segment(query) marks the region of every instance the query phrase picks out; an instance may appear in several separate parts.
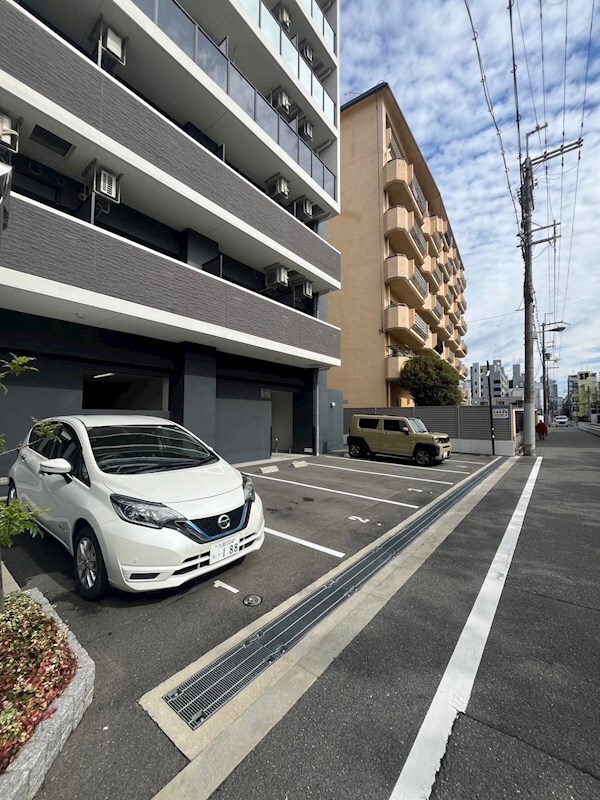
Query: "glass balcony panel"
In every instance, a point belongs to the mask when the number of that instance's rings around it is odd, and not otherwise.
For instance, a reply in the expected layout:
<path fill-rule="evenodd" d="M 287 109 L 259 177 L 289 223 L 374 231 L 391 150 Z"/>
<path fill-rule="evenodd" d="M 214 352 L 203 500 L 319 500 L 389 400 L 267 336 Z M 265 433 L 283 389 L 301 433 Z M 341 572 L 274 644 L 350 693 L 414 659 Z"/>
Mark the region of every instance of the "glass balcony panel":
<path fill-rule="evenodd" d="M 336 195 L 336 182 L 335 175 L 326 167 L 324 167 L 324 180 L 323 187 L 328 194 L 335 199 Z"/>
<path fill-rule="evenodd" d="M 312 0 L 300 0 L 300 2 L 304 7 L 309 15 L 309 17 L 312 13 Z"/>
<path fill-rule="evenodd" d="M 197 27 L 196 52 L 196 63 L 222 90 L 227 91 L 227 71 L 228 61 L 226 57 L 201 30 Z"/>
<path fill-rule="evenodd" d="M 155 4 L 154 0 L 133 0 L 134 4 L 143 12 L 154 21 Z"/>
<path fill-rule="evenodd" d="M 267 7 L 262 4 L 261 13 L 260 26 L 273 47 L 279 54 L 280 51 L 280 47 L 282 32 L 278 22 L 270 12 Z"/>
<path fill-rule="evenodd" d="M 333 29 L 329 23 L 325 18 L 324 21 L 324 28 L 323 33 L 325 41 L 327 45 L 331 50 L 335 52 L 335 34 Z"/>
<path fill-rule="evenodd" d="M 254 88 L 230 62 L 229 64 L 229 95 L 250 117 L 254 119 L 255 107 L 255 92 Z"/>
<path fill-rule="evenodd" d="M 196 25 L 173 0 L 159 0 L 158 9 L 157 24 L 165 34 L 187 54 L 190 58 L 194 59 L 194 52 Z"/>
<path fill-rule="evenodd" d="M 323 109 L 327 120 L 335 126 L 335 105 L 333 99 L 324 91 L 323 105 Z"/>
<path fill-rule="evenodd" d="M 312 15 L 316 25 L 317 29 L 321 33 L 323 33 L 324 27 L 324 16 L 322 11 L 318 5 L 317 2 L 313 2 L 313 6 Z"/>
<path fill-rule="evenodd" d="M 300 81 L 304 88 L 310 93 L 312 90 L 312 77 L 313 79 L 312 71 L 309 66 L 304 60 L 303 58 L 299 58 L 299 73 Z"/>
<path fill-rule="evenodd" d="M 310 148 L 299 138 L 299 157 L 298 162 L 301 167 L 308 175 L 312 175 L 312 156 L 313 154 Z"/>
<path fill-rule="evenodd" d="M 284 150 L 294 161 L 298 162 L 298 135 L 282 120 L 280 120 L 279 129 L 279 144 Z"/>
<path fill-rule="evenodd" d="M 322 110 L 324 106 L 324 91 L 323 87 L 314 74 L 312 77 L 312 95 L 317 105 Z"/>
<path fill-rule="evenodd" d="M 240 0 L 240 3 L 249 17 L 258 25 L 259 24 L 260 4 L 260 0 Z"/>
<path fill-rule="evenodd" d="M 319 186 L 324 187 L 324 166 L 316 154 L 312 153 L 312 176 Z"/>
<path fill-rule="evenodd" d="M 276 143 L 278 140 L 278 130 L 279 116 L 270 104 L 257 93 L 256 96 L 256 121 L 263 131 L 265 131 Z"/>
<path fill-rule="evenodd" d="M 290 70 L 294 76 L 298 76 L 299 64 L 299 54 L 296 48 L 290 39 L 282 32 L 281 39 L 281 54 L 286 65 Z"/>

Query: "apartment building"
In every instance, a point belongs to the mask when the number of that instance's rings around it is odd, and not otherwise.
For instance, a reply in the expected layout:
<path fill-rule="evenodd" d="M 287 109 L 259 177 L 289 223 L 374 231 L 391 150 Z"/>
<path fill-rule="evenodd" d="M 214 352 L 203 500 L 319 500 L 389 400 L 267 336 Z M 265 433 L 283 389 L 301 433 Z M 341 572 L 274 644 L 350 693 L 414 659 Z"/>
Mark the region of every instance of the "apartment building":
<path fill-rule="evenodd" d="M 330 223 L 329 239 L 342 253 L 343 289 L 329 298 L 329 320 L 342 329 L 342 365 L 329 370 L 329 386 L 341 390 L 349 407 L 384 407 L 413 405 L 409 394 L 398 385 L 402 368 L 413 354 L 427 354 L 447 360 L 464 380 L 468 373 L 460 359 L 466 355 L 464 311 L 466 279 L 461 257 L 438 189 L 388 84 L 382 83 L 341 107 L 342 214 Z"/>
<path fill-rule="evenodd" d="M 36 357 L 36 369 L 15 381 L 3 403 L 3 430 L 16 439 L 24 435 L 31 418 L 57 414 L 135 412 L 169 417 L 193 430 L 228 459 L 239 461 L 267 457 L 275 440 L 283 450 L 314 452 L 327 445 L 326 371 L 340 363 L 340 330 L 326 320 L 323 295 L 340 287 L 340 254 L 326 239 L 327 221 L 339 212 L 338 65 L 339 3 L 328 3 L 325 11 L 316 0 L 122 0 L 0 1 L 0 162 L 13 168 L 9 219 L 0 244 L 0 357 L 9 352 Z"/>

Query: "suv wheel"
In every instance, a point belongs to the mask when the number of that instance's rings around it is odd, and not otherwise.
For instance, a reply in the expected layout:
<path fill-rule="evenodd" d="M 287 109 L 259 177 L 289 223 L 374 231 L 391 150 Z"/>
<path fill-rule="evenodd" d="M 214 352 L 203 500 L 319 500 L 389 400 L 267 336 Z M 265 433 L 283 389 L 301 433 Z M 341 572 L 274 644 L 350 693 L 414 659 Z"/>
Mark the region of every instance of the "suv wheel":
<path fill-rule="evenodd" d="M 364 446 L 359 442 L 352 442 L 349 446 L 348 451 L 349 449 L 349 454 L 351 458 L 361 458 L 364 454 Z"/>
<path fill-rule="evenodd" d="M 78 591 L 85 599 L 92 600 L 99 599 L 104 593 L 108 586 L 107 574 L 101 550 L 96 537 L 91 528 L 85 524 L 75 535 L 73 556 L 76 586 Z"/>
<path fill-rule="evenodd" d="M 415 461 L 419 466 L 428 467 L 432 465 L 434 460 L 432 454 L 430 450 L 424 447 L 418 447 L 415 451 L 413 456 Z"/>

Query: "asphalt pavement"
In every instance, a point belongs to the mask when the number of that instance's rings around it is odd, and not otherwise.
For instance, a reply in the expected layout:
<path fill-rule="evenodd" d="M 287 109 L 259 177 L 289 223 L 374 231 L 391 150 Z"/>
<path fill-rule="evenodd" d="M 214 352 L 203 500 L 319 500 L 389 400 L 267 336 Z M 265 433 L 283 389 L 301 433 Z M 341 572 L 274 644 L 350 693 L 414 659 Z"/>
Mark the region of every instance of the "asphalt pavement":
<path fill-rule="evenodd" d="M 98 605 L 73 598 L 69 562 L 57 544 L 27 540 L 7 554 L 8 567 L 22 586 L 35 580 L 97 662 L 96 698 L 51 770 L 37 800 L 149 800 L 157 793 L 161 800 L 209 797 L 213 800 L 378 800 L 518 798 L 600 800 L 599 586 L 600 524 L 600 437 L 572 426 L 551 429 L 547 440 L 537 445 L 537 459 L 522 457 L 506 463 L 496 479 L 458 514 L 450 513 L 422 537 L 418 548 L 390 567 L 385 580 L 352 596 L 343 625 L 328 628 L 313 644 L 312 663 L 323 662 L 292 703 L 262 734 L 238 728 L 225 708 L 221 711 L 231 743 L 246 736 L 253 745 L 211 793 L 202 757 L 188 759 L 139 703 L 141 696 L 197 658 L 199 640 L 206 653 L 287 598 L 327 572 L 334 557 L 304 548 L 291 562 L 285 540 L 273 539 L 267 553 L 223 573 L 222 579 L 250 592 L 268 565 L 272 598 L 256 610 L 233 604 L 228 591 L 207 593 L 208 580 L 178 591 L 144 598 L 115 595 Z M 410 756 L 423 764 L 429 755 L 421 733 L 487 582 L 499 584 L 493 564 L 516 518 L 520 530 L 468 695 L 455 698 L 457 711 L 429 786 L 419 794 L 393 794 Z M 323 500 L 322 516 L 330 509 L 333 547 L 357 549 L 376 541 L 377 528 L 359 523 L 344 537 L 340 521 L 354 519 L 330 500 Z M 341 646 L 330 643 L 358 619 L 362 620 Z M 448 468 L 467 469 L 468 456 L 456 453 Z M 314 506 L 306 488 L 297 496 L 298 509 Z M 212 750 L 212 759 L 228 763 L 229 752 Z M 282 518 L 291 505 L 267 504 Z M 372 519 L 387 523 L 388 504 Z M 362 461 L 365 470 L 382 471 L 383 467 Z M 438 478 L 444 474 L 434 468 L 424 474 Z M 311 535 L 305 520 L 302 535 Z"/>

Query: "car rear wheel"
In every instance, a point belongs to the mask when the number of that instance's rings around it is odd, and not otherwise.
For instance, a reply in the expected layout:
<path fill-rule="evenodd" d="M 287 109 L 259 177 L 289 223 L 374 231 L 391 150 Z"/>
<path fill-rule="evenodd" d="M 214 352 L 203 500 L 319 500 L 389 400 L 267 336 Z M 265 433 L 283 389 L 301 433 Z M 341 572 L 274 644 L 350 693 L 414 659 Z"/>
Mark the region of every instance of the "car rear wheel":
<path fill-rule="evenodd" d="M 364 456 L 364 446 L 359 442 L 352 442 L 349 446 L 348 450 L 351 458 L 360 458 Z"/>
<path fill-rule="evenodd" d="M 74 542 L 74 559 L 75 580 L 78 592 L 86 599 L 93 600 L 99 599 L 108 588 L 108 582 L 106 570 L 101 550 L 96 537 L 91 528 L 87 525 L 80 528 L 76 534 Z"/>
<path fill-rule="evenodd" d="M 414 459 L 416 463 L 420 466 L 428 467 L 433 464 L 433 456 L 430 450 L 424 447 L 420 447 L 415 450 L 414 455 Z"/>

